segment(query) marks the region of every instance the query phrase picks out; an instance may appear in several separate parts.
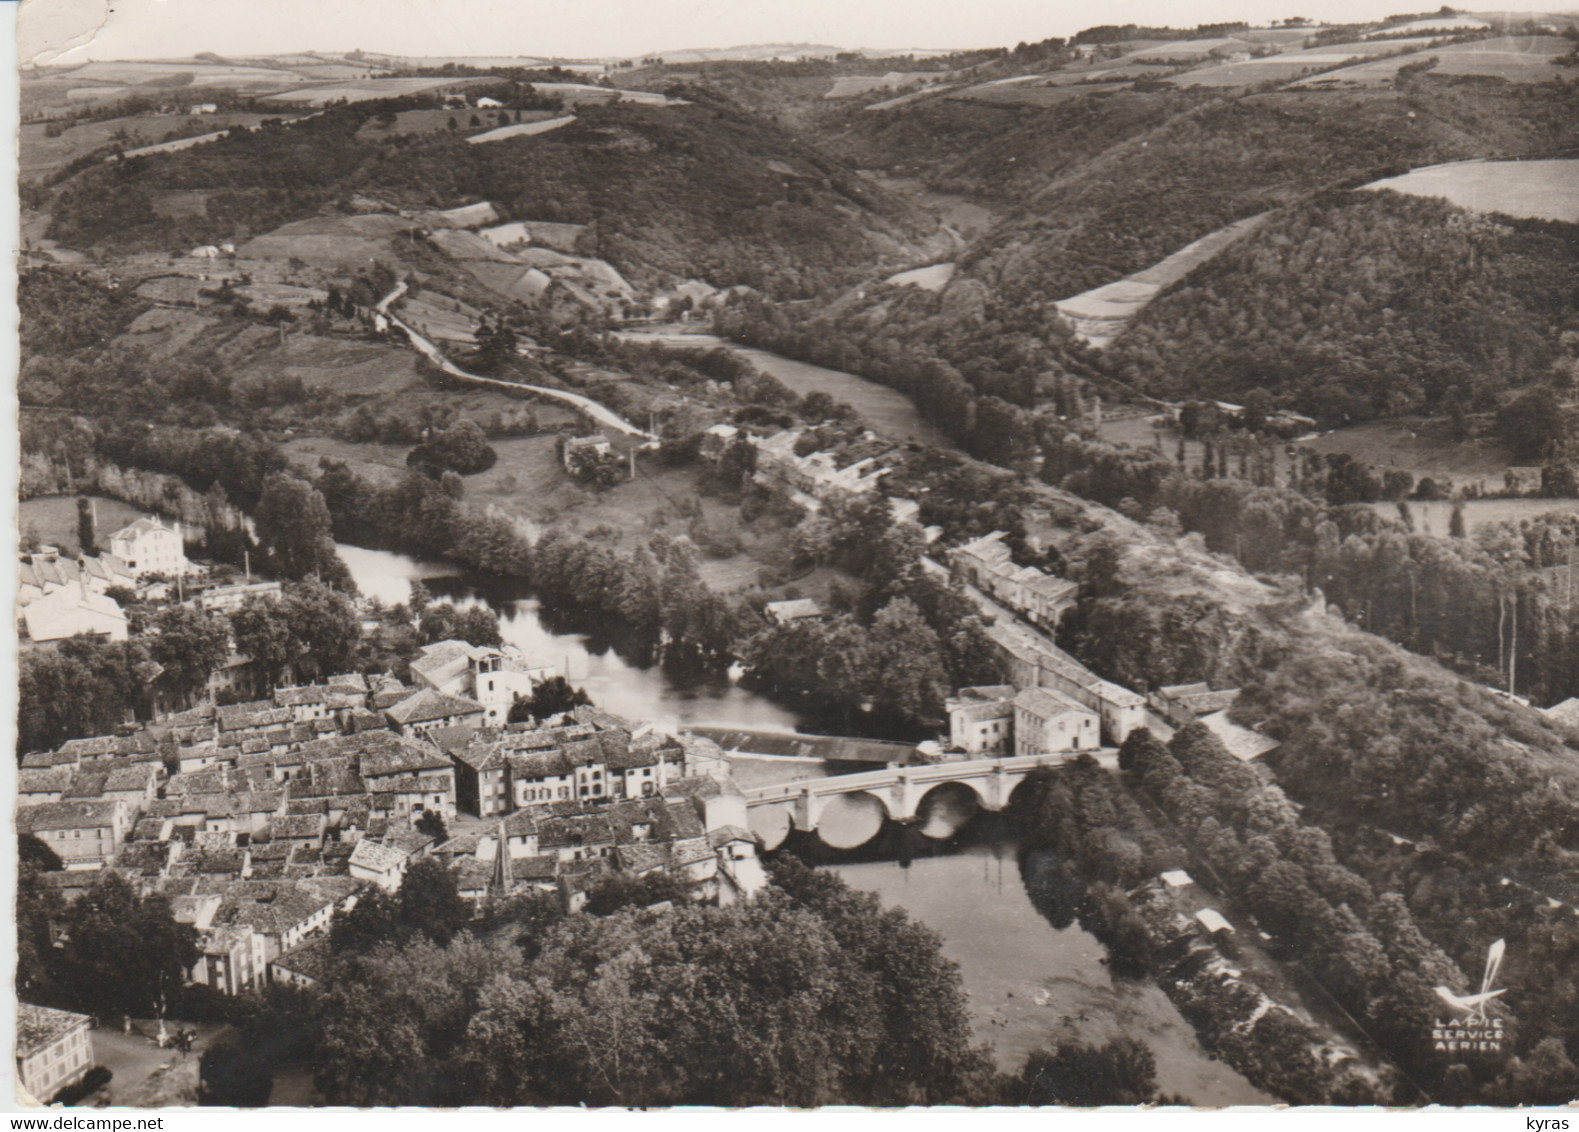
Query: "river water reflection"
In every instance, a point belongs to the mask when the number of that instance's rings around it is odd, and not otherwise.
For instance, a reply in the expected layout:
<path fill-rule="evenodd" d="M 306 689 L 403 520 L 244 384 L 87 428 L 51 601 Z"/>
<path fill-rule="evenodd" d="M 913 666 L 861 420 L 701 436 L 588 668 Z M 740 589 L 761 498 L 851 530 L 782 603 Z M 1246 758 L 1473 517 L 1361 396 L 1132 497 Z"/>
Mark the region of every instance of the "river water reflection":
<path fill-rule="evenodd" d="M 420 579 L 434 596 L 464 607 L 483 603 L 498 613 L 502 637 L 533 658 L 555 665 L 576 686 L 583 687 L 598 706 L 635 720 L 656 722 L 667 726 L 704 725 L 791 732 L 802 722 L 794 712 L 732 683 L 727 677 L 671 673 L 658 666 L 642 668 L 625 660 L 616 651 L 621 628 L 610 619 L 544 608 L 538 599 L 487 578 L 462 572 L 452 564 L 420 560 L 401 554 L 338 544 L 337 549 L 362 593 L 390 605 L 408 600 L 411 582 Z"/>
<path fill-rule="evenodd" d="M 1028 887 L 1055 868 L 1057 862 L 1042 852 L 1021 855 L 1013 832 L 1003 819 L 986 815 L 970 824 L 952 842 L 931 842 L 893 826 L 863 851 L 842 855 L 799 845 L 858 890 L 875 893 L 885 908 L 901 908 L 942 937 L 944 955 L 959 965 L 969 1004 L 975 1041 L 992 1044 L 999 1069 L 1017 1073 L 1029 1052 L 1071 1038 L 1098 1045 L 1121 1034 L 1143 1040 L 1156 1056 L 1158 1089 L 1201 1105 L 1277 1103 L 1224 1063 L 1213 1059 L 1201 1046 L 1193 1030 L 1154 982 L 1114 979 L 1104 961 L 1105 948 L 1067 914 L 1056 918 L 1068 926 L 1057 927 L 1033 905 Z"/>
<path fill-rule="evenodd" d="M 993 1045 L 1000 1069 L 1017 1072 L 1029 1051 L 1070 1036 L 1098 1044 L 1122 1033 L 1143 1039 L 1156 1053 L 1160 1089 L 1206 1105 L 1270 1103 L 1269 1098 L 1202 1050 L 1191 1029 L 1155 984 L 1112 979 L 1100 943 L 1077 924 L 1057 927 L 1034 908 L 1022 875 L 1017 844 L 1003 819 L 984 817 L 970 822 L 952 841 L 931 841 L 889 823 L 874 843 L 849 853 L 837 853 L 800 839 L 799 851 L 821 859 L 856 889 L 875 893 L 885 907 L 900 907 L 942 936 L 945 955 L 960 965 L 976 1041 Z M 362 592 L 389 605 L 408 600 L 411 581 L 420 579 L 436 597 L 464 606 L 483 603 L 496 611 L 504 640 L 561 668 L 601 706 L 624 716 L 671 726 L 705 724 L 792 732 L 801 721 L 794 713 L 723 678 L 700 679 L 632 665 L 615 651 L 619 627 L 544 608 L 538 600 L 447 564 L 340 544 L 338 551 Z M 739 760 L 735 771 L 744 786 L 826 775 L 826 766 L 797 759 Z M 1026 857 L 1031 875 L 1040 866 L 1035 854 Z"/>

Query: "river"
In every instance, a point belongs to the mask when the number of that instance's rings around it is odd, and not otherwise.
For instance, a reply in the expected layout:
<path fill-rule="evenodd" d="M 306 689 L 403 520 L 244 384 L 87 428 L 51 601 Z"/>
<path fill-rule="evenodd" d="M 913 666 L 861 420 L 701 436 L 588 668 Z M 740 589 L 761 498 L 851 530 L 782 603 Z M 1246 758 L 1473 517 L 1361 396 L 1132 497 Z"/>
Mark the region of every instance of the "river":
<path fill-rule="evenodd" d="M 1155 1054 L 1159 1090 L 1199 1105 L 1249 1105 L 1277 1103 L 1224 1063 L 1213 1059 L 1201 1046 L 1191 1026 L 1154 982 L 1113 978 L 1106 965 L 1103 945 L 1075 921 L 1058 928 L 1034 907 L 1026 884 L 1055 865 L 1047 854 L 1027 853 L 1023 873 L 1014 833 L 1002 818 L 985 816 L 971 823 L 951 842 L 930 842 L 890 824 L 876 843 L 854 853 L 835 853 L 800 842 L 802 853 L 822 859 L 853 888 L 875 894 L 885 908 L 899 908 L 943 937 L 943 955 L 958 964 L 969 1002 L 974 1041 L 992 1045 L 999 1070 L 1017 1073 L 1030 1051 L 1072 1038 L 1096 1045 L 1123 1035 L 1143 1040 Z"/>
<path fill-rule="evenodd" d="M 852 406 L 874 432 L 900 443 L 921 443 L 944 451 L 959 452 L 959 448 L 940 431 L 925 421 L 908 397 L 888 387 L 854 375 L 792 360 L 763 350 L 737 345 L 711 334 L 660 329 L 619 331 L 616 336 L 632 342 L 655 342 L 670 346 L 699 349 L 726 348 L 802 396 L 819 391 Z"/>
<path fill-rule="evenodd" d="M 483 603 L 498 613 L 502 638 L 531 657 L 555 665 L 576 686 L 583 687 L 597 705 L 633 720 L 657 722 L 668 727 L 710 725 L 759 730 L 793 732 L 802 721 L 796 714 L 766 698 L 740 688 L 726 677 L 671 673 L 658 666 L 642 668 L 628 662 L 616 653 L 617 628 L 606 619 L 577 616 L 566 611 L 545 610 L 538 599 L 490 580 L 462 572 L 452 564 L 417 559 L 401 554 L 337 544 L 337 549 L 362 593 L 391 605 L 409 599 L 411 581 L 420 579 L 433 595 L 463 607 Z"/>

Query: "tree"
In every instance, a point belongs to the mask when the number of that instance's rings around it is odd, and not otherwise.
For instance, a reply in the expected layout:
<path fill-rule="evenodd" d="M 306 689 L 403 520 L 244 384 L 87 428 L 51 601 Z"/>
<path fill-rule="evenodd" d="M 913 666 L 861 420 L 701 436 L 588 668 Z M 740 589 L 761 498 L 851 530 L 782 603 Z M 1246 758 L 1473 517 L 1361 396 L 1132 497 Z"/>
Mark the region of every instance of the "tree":
<path fill-rule="evenodd" d="M 301 643 L 294 634 L 278 600 L 271 598 L 252 598 L 228 615 L 236 650 L 250 658 L 258 667 L 264 680 L 271 685 L 280 684 L 285 667 L 293 662 L 300 653 Z"/>
<path fill-rule="evenodd" d="M 454 874 L 434 857 L 423 857 L 408 868 L 398 893 L 397 920 L 402 929 L 413 934 L 421 934 L 439 946 L 446 946 L 455 935 L 471 918 L 470 910 L 458 892 Z"/>
<path fill-rule="evenodd" d="M 319 675 L 343 671 L 350 664 L 361 635 L 360 619 L 349 597 L 344 593 L 314 581 L 305 580 L 286 587 L 280 609 L 286 627 L 298 650 L 297 658 Z"/>
<path fill-rule="evenodd" d="M 1561 440 L 1567 433 L 1566 413 L 1556 393 L 1550 386 L 1539 385 L 1522 393 L 1497 412 L 1496 421 L 1497 434 L 1513 452 L 1516 458 L 1527 463 L 1538 461 L 1547 455 L 1553 443 Z"/>
<path fill-rule="evenodd" d="M 87 497 L 83 496 L 77 498 L 77 537 L 80 554 L 92 555 L 97 552 L 91 502 Z"/>
<path fill-rule="evenodd" d="M 187 606 L 173 606 L 160 612 L 153 621 L 149 651 L 151 658 L 163 668 L 159 682 L 181 702 L 187 702 L 193 694 L 205 687 L 210 676 L 225 660 L 229 652 L 229 627 L 224 619 Z"/>
<path fill-rule="evenodd" d="M 425 810 L 422 815 L 414 824 L 417 831 L 432 838 L 437 842 L 441 843 L 449 839 L 447 827 L 441 814 L 431 810 Z"/>
<path fill-rule="evenodd" d="M 250 1043 L 227 1038 L 213 1044 L 203 1054 L 199 1063 L 198 1101 L 199 1105 L 251 1108 L 268 1106 L 274 1080 L 273 1070 L 258 1054 Z"/>
<path fill-rule="evenodd" d="M 1103 1105 L 1140 1105 L 1156 1100 L 1155 1057 L 1144 1043 L 1129 1037 L 1117 1037 L 1099 1047 L 1075 1041 L 1061 1042 L 1052 1052 L 1038 1048 L 1027 1057 L 1017 1084 L 1004 1099 L 1010 1103 L 1040 1106 L 1053 1105 L 1088 1107 Z"/>
<path fill-rule="evenodd" d="M 546 719 L 592 702 L 583 689 L 573 688 L 563 676 L 555 676 L 535 683 L 531 696 L 518 700 L 511 706 L 509 722 L 523 722 L 533 719 Z"/>
<path fill-rule="evenodd" d="M 348 913 L 335 916 L 331 922 L 329 945 L 332 953 L 348 955 L 369 955 L 380 945 L 396 939 L 398 929 L 397 906 L 393 897 L 379 889 L 371 888 L 363 893 Z"/>
<path fill-rule="evenodd" d="M 479 325 L 476 332 L 478 347 L 472 358 L 472 364 L 486 374 L 494 373 L 517 356 L 518 340 L 513 329 L 502 319 L 491 323 L 485 318 Z"/>
<path fill-rule="evenodd" d="M 870 635 L 871 663 L 875 670 L 874 699 L 884 708 L 905 719 L 920 722 L 940 719 L 949 686 L 940 658 L 941 646 L 936 633 L 928 625 L 913 602 L 906 598 L 896 598 L 883 607 L 874 619 Z"/>
<path fill-rule="evenodd" d="M 63 917 L 68 943 L 59 959 L 62 975 L 59 982 L 79 1007 L 100 1015 L 120 1013 L 164 1017 L 166 1008 L 184 984 L 198 957 L 194 927 L 174 921 L 167 898 L 156 895 L 139 899 L 127 881 L 116 873 L 107 873 L 73 904 Z"/>
<path fill-rule="evenodd" d="M 463 419 L 431 437 L 408 454 L 407 465 L 429 474 L 431 478 L 438 479 L 445 469 L 463 476 L 476 474 L 491 468 L 497 460 L 497 454 L 489 444 L 480 426 L 470 419 Z"/>
<path fill-rule="evenodd" d="M 52 920 L 60 916 L 65 905 L 58 890 L 43 879 L 41 872 L 60 868 L 58 857 L 53 865 L 41 865 L 24 852 L 19 861 L 17 894 L 15 906 L 17 937 L 15 988 L 18 996 L 28 1001 L 39 1001 L 43 997 L 37 989 L 48 981 L 47 965 L 54 955 L 50 926 Z"/>
<path fill-rule="evenodd" d="M 322 494 L 306 481 L 281 473 L 269 476 L 265 482 L 255 518 L 256 534 L 277 572 L 291 579 L 302 579 L 315 574 L 340 588 L 348 588 L 349 576 L 334 547 L 331 518 Z"/>
<path fill-rule="evenodd" d="M 461 639 L 476 647 L 498 647 L 503 643 L 498 617 L 490 608 L 480 605 L 459 609 L 447 602 L 426 605 L 419 621 L 419 632 L 424 645 L 446 640 Z"/>
<path fill-rule="evenodd" d="M 848 1095 L 876 1105 L 986 1103 L 985 1086 L 992 1074 L 986 1050 L 971 1046 L 969 1016 L 957 966 L 942 956 L 940 936 L 897 910 L 883 910 L 874 895 L 854 891 L 840 878 L 822 869 L 809 868 L 791 854 L 781 854 L 768 866 L 775 885 L 784 890 L 796 906 L 813 912 L 832 934 L 843 954 L 869 978 L 876 1015 L 869 1061 L 849 1066 Z"/>
<path fill-rule="evenodd" d="M 19 657 L 18 753 L 52 749 L 69 739 L 108 734 L 126 721 L 129 714 L 147 706 L 149 680 L 146 648 L 141 642 L 107 642 L 84 636 L 22 651 Z"/>
<path fill-rule="evenodd" d="M 464 934 L 443 948 L 420 936 L 401 947 L 383 946 L 364 956 L 342 959 L 344 973 L 320 1000 L 316 1015 L 322 1029 L 314 1056 L 315 1083 L 327 1102 L 336 1105 L 453 1105 L 478 1102 L 483 1091 L 469 1072 L 463 1071 L 456 1054 L 491 980 L 511 984 L 522 966 L 519 954 L 506 943 L 483 944 Z M 525 1066 L 517 1065 L 514 1071 L 520 1077 Z"/>

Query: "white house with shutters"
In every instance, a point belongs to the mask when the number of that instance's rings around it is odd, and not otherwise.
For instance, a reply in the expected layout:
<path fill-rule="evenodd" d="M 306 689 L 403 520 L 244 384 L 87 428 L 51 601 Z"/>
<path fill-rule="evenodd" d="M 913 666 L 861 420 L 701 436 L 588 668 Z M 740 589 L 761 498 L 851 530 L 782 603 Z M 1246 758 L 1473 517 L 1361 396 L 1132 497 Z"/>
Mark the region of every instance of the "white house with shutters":
<path fill-rule="evenodd" d="M 186 557 L 179 522 L 173 529 L 166 527 L 155 517 L 141 518 L 110 536 L 110 552 L 128 566 L 139 580 L 151 574 L 173 576 L 187 573 L 191 567 Z"/>

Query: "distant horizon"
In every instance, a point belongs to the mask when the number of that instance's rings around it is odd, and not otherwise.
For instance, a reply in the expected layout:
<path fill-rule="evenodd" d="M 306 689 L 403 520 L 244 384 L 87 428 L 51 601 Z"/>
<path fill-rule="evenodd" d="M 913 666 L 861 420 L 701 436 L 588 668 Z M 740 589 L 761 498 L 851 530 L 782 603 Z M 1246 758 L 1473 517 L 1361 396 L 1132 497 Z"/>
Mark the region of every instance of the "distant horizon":
<path fill-rule="evenodd" d="M 524 58 L 568 62 L 628 59 L 690 51 L 728 51 L 751 46 L 809 46 L 896 54 L 980 50 L 1061 37 L 1104 24 L 1186 28 L 1235 21 L 1266 27 L 1300 15 L 1317 24 L 1371 23 L 1409 9 L 1409 0 L 1332 0 L 1308 5 L 1286 0 L 1116 0 L 1098 15 L 1081 5 L 1051 5 L 1033 0 L 993 0 L 966 10 L 934 0 L 869 0 L 854 6 L 838 0 L 805 0 L 796 6 L 761 0 L 584 0 L 572 16 L 532 0 L 388 0 L 376 6 L 366 0 L 117 0 L 109 10 L 109 0 L 24 0 L 18 19 L 19 62 L 24 66 L 74 66 L 89 62 L 180 60 L 207 53 L 228 57 L 259 58 L 293 54 L 364 52 L 401 58 Z"/>

